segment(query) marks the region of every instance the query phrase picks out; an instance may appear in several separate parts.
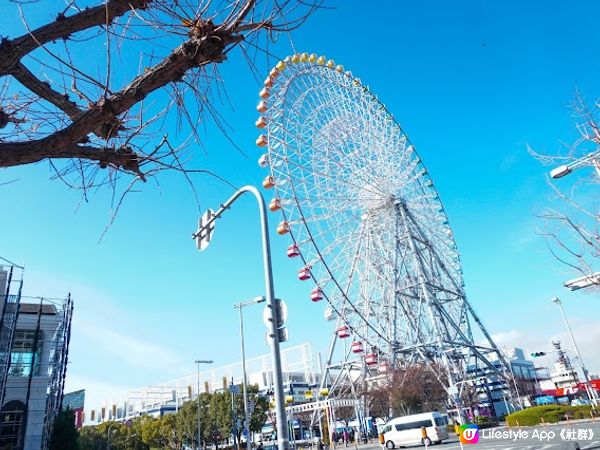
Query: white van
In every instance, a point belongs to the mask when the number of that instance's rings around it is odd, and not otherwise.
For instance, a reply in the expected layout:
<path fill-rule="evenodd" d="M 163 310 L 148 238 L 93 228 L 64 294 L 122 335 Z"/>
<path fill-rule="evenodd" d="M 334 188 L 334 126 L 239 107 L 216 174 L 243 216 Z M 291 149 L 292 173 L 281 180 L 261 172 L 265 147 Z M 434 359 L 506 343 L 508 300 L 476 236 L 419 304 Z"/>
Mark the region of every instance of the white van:
<path fill-rule="evenodd" d="M 431 445 L 433 443 L 438 444 L 449 437 L 447 429 L 447 418 L 438 412 L 429 412 L 425 413 L 395 418 L 386 423 L 381 430 L 379 435 L 383 437 L 382 444 L 389 449 L 415 444 Z M 427 437 L 423 437 L 423 426 Z"/>

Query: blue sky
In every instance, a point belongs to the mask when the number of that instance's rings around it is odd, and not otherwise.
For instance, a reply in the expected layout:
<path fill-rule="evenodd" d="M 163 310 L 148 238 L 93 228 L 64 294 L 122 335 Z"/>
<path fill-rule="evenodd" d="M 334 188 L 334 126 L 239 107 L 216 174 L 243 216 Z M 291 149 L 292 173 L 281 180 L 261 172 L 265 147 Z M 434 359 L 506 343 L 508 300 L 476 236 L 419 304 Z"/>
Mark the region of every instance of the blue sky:
<path fill-rule="evenodd" d="M 406 131 L 426 165 L 444 203 L 462 258 L 467 294 L 490 332 L 497 336 L 501 345 L 518 345 L 529 350 L 549 349 L 551 337 L 565 339 L 561 317 L 549 298 L 559 295 L 574 325 L 584 358 L 593 372 L 600 372 L 600 354 L 597 349 L 600 306 L 595 295 L 567 293 L 561 282 L 574 276 L 550 256 L 537 232 L 543 225 L 536 215 L 550 204 L 551 191 L 546 180 L 547 169 L 527 153 L 527 143 L 542 153 L 558 153 L 578 136 L 568 106 L 577 87 L 591 99 L 600 97 L 597 22 L 600 6 L 597 2 L 490 2 L 478 1 L 368 2 L 348 0 L 332 3 L 334 9 L 321 10 L 293 35 L 294 49 L 283 35 L 271 50 L 282 57 L 295 51 L 315 52 L 334 59 L 355 74 L 378 95 Z M 0 255 L 25 265 L 25 292 L 30 295 L 62 296 L 72 291 L 76 307 L 66 388 L 88 388 L 88 398 L 96 398 L 107 392 L 164 381 L 194 372 L 195 358 L 213 358 L 218 365 L 239 359 L 237 316 L 232 304 L 263 293 L 258 222 L 252 198 L 240 201 L 217 225 L 212 245 L 205 253 L 198 253 L 191 239 L 199 210 L 182 176 L 165 174 L 128 197 L 112 228 L 99 244 L 110 214 L 109 192 L 99 192 L 87 204 L 58 181 L 50 181 L 47 163 L 0 171 L 0 181 L 19 180 L 1 187 Z M 236 130 L 230 135 L 248 156 L 241 154 L 209 123 L 201 133 L 203 150 L 198 146 L 193 166 L 213 170 L 236 185 L 259 184 L 265 173 L 255 163 L 260 153 L 254 145 L 257 94 L 260 87 L 235 49 L 220 69 L 231 103 L 219 108 Z M 310 288 L 296 280 L 297 263 L 284 257 L 288 241 L 272 233 L 277 296 L 285 299 L 289 306 L 290 346 L 310 340 L 318 350 L 326 347 L 330 331 L 319 306 L 312 305 L 308 297 Z M 194 177 L 202 208 L 217 206 L 233 192 L 230 187 L 211 177 Z M 260 307 L 246 309 L 248 356 L 267 353 Z M 265 60 L 258 63 L 265 76 L 269 67 Z M 560 186 L 571 186 L 571 177 L 560 180 Z M 17 20 L 10 35 L 21 33 Z M 272 230 L 280 217 L 271 216 Z M 582 176 L 592 176 L 591 170 L 582 169 Z"/>

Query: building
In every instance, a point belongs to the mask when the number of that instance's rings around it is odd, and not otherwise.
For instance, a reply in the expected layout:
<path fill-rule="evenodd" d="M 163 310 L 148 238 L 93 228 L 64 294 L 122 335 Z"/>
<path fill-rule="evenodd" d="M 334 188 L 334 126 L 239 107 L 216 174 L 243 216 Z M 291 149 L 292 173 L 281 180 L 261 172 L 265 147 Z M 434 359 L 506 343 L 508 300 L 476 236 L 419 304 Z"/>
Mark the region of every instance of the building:
<path fill-rule="evenodd" d="M 65 393 L 63 399 L 62 408 L 63 410 L 68 409 L 73 412 L 75 419 L 75 424 L 77 429 L 81 429 L 83 425 L 84 416 L 85 394 L 85 390 L 79 390 L 69 393 Z"/>
<path fill-rule="evenodd" d="M 504 355 L 510 367 L 510 372 L 507 376 L 511 382 L 510 386 L 502 379 L 498 375 L 492 368 L 483 366 L 476 367 L 472 366 L 467 369 L 468 376 L 476 380 L 475 389 L 479 406 L 475 414 L 488 415 L 496 417 L 503 416 L 513 411 L 518 407 L 531 405 L 534 396 L 539 393 L 538 377 L 539 373 L 532 361 L 526 358 L 522 349 L 517 348 L 503 350 Z M 503 365 L 498 361 L 491 362 L 497 370 L 501 370 Z"/>
<path fill-rule="evenodd" d="M 577 368 L 574 367 L 566 353 L 566 350 L 562 348 L 560 341 L 553 341 L 554 350 L 551 353 L 556 353 L 557 358 L 554 364 L 554 371 L 550 373 L 548 378 L 540 383 L 543 396 L 539 400 L 548 403 L 566 403 L 577 404 L 586 403 L 594 397 L 598 398 L 600 391 L 600 377 L 597 375 L 590 375 L 590 381 L 589 385 L 579 378 Z"/>
<path fill-rule="evenodd" d="M 2 357 L 0 361 L 0 449 L 9 448 L 13 450 L 46 450 L 52 422 L 60 409 L 67 363 L 67 355 L 72 309 L 70 296 L 65 300 L 57 300 L 41 298 L 25 298 L 21 296 L 22 280 L 22 268 L 1 259 L 0 272 L 0 346 Z"/>
<path fill-rule="evenodd" d="M 533 361 L 526 358 L 523 350 L 519 348 L 515 348 L 504 351 L 509 362 L 512 376 L 518 398 L 519 406 L 533 406 L 533 398 L 541 393 L 539 382 L 541 378 L 545 377 L 543 370 L 536 368 Z"/>
<path fill-rule="evenodd" d="M 85 410 L 85 425 L 92 425 L 111 420 L 124 420 L 146 414 L 156 417 L 176 412 L 183 403 L 196 398 L 199 392 L 218 392 L 229 388 L 231 384 L 238 385 L 242 383 L 242 363 L 236 363 L 212 368 L 167 382 L 130 391 L 107 399 Z M 308 401 L 307 391 L 312 391 L 320 381 L 320 374 L 310 344 L 307 343 L 282 349 L 281 355 L 285 397 L 295 403 Z M 248 385 L 258 385 L 261 394 L 269 396 L 273 388 L 271 354 L 265 354 L 246 360 Z"/>
<path fill-rule="evenodd" d="M 556 388 L 562 388 L 569 387 L 579 382 L 577 371 L 572 365 L 569 358 L 563 349 L 562 349 L 560 341 L 553 341 L 552 343 L 557 354 L 557 359 L 554 365 L 554 371 L 549 375 Z"/>

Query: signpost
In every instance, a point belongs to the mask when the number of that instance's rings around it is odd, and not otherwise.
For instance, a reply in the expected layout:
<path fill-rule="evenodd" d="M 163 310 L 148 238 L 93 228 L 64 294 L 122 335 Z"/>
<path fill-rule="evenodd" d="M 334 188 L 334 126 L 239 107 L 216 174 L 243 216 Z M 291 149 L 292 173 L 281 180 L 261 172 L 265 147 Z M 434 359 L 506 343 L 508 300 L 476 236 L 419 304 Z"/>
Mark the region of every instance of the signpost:
<path fill-rule="evenodd" d="M 211 209 L 207 209 L 204 213 L 199 220 L 198 227 L 198 231 L 195 237 L 196 243 L 198 250 L 203 251 L 208 247 L 211 241 L 214 230 L 216 217 L 214 211 Z"/>
<path fill-rule="evenodd" d="M 242 194 L 251 193 L 256 199 L 260 215 L 263 261 L 265 277 L 265 297 L 268 304 L 274 309 L 276 308 L 272 271 L 267 212 L 266 204 L 262 195 L 256 187 L 248 185 L 239 189 L 215 212 L 207 211 L 200 220 L 198 230 L 192 234 L 200 251 L 205 250 L 211 240 L 215 220 L 220 217 Z M 283 379 L 279 341 L 279 332 L 275 322 L 271 320 L 270 327 L 272 338 L 271 352 L 273 371 L 273 384 L 276 408 L 278 450 L 289 450 L 289 442 L 283 388 Z"/>

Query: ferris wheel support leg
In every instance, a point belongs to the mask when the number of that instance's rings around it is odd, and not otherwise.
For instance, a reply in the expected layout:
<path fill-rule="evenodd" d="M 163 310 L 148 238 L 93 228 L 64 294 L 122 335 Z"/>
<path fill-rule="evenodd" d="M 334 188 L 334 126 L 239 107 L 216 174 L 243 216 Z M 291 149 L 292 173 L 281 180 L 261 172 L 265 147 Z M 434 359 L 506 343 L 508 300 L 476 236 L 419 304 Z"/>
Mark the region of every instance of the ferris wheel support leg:
<path fill-rule="evenodd" d="M 418 282 L 421 288 L 421 291 L 424 296 L 431 322 L 433 323 L 439 348 L 441 352 L 441 358 L 447 372 L 448 380 L 448 392 L 450 392 L 450 388 L 456 389 L 456 384 L 452 372 L 448 356 L 444 350 L 442 343 L 442 331 L 440 327 L 434 311 L 435 306 L 434 301 L 429 290 L 427 281 L 425 278 L 424 264 L 420 254 L 417 250 L 411 231 L 408 227 L 408 219 L 405 205 L 401 203 L 397 205 L 397 214 L 402 217 L 404 224 L 406 233 L 408 237 L 408 243 L 413 255 L 418 271 Z M 450 396 L 457 409 L 461 424 L 466 424 L 460 392 Z"/>
<path fill-rule="evenodd" d="M 509 388 L 508 392 L 511 402 L 514 403 L 513 388 L 516 394 L 518 391 L 517 385 L 509 363 L 506 359 L 504 355 L 499 349 L 494 342 L 481 321 L 468 301 L 465 298 L 465 305 L 473 318 L 488 341 L 490 345 L 495 351 L 501 363 L 504 372 L 502 375 L 507 381 L 507 383 L 510 387 L 510 379 L 512 379 L 512 388 Z M 522 409 L 523 405 L 518 394 L 517 395 Z M 512 377 L 509 377 L 507 373 L 509 370 Z"/>
<path fill-rule="evenodd" d="M 325 366 L 322 365 L 321 359 L 319 353 L 319 365 L 320 373 L 319 392 L 325 388 L 329 374 L 329 366 L 330 366 L 337 339 L 337 334 L 338 333 L 334 332 L 331 341 Z M 318 417 L 319 422 L 319 426 L 321 437 L 323 437 L 322 428 L 322 415 L 320 411 L 314 409 L 311 419 L 311 428 Z"/>

